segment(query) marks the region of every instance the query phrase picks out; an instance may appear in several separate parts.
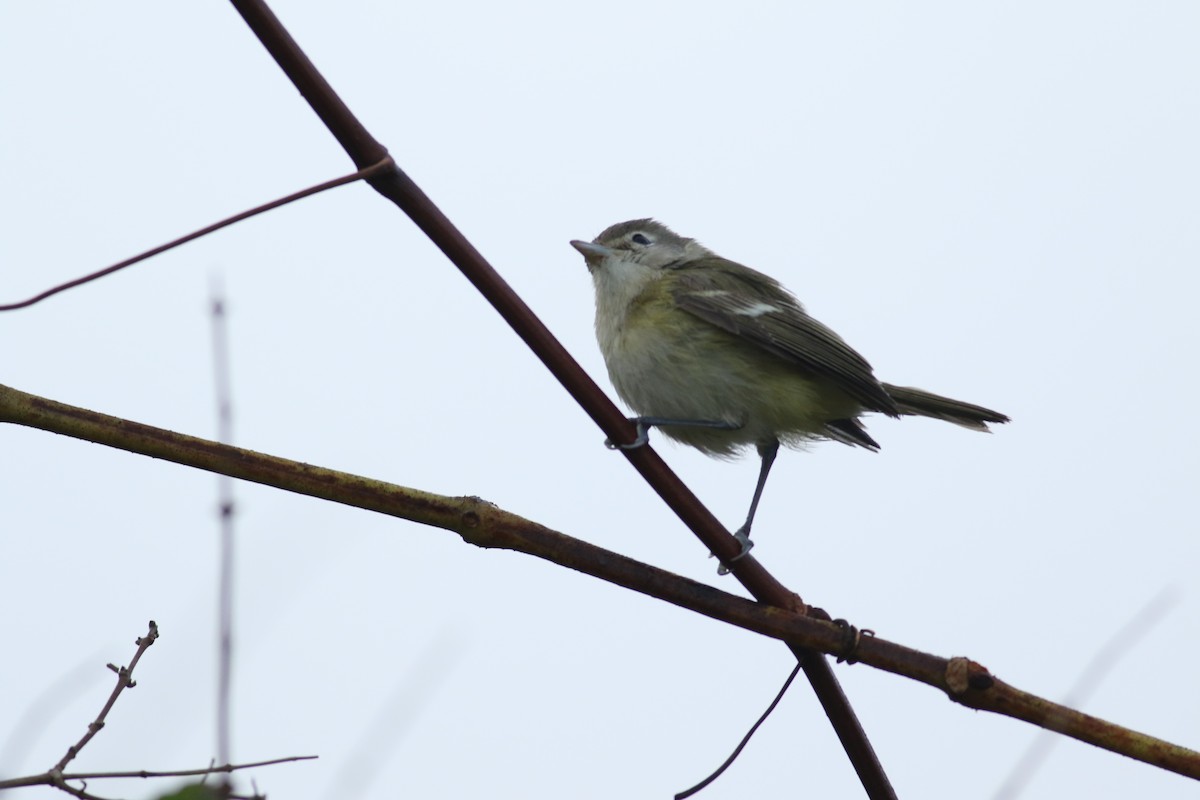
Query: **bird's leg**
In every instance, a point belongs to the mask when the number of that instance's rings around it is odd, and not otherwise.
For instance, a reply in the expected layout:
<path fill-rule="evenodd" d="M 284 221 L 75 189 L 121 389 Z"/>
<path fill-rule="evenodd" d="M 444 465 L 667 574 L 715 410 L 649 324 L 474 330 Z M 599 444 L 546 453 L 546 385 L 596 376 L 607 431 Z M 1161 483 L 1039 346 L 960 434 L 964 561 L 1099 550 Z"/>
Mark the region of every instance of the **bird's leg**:
<path fill-rule="evenodd" d="M 635 449 L 647 445 L 649 429 L 656 426 L 665 426 L 701 427 L 725 430 L 735 430 L 742 427 L 742 423 L 734 423 L 722 420 L 698 420 L 680 419 L 652 416 L 640 416 L 629 419 L 636 425 L 637 435 L 633 442 L 626 444 L 615 443 L 610 439 L 605 439 L 605 446 L 611 449 Z"/>
<path fill-rule="evenodd" d="M 765 444 L 760 443 L 757 448 L 761 458 L 761 463 L 759 475 L 748 514 L 744 523 L 733 535 L 742 546 L 741 551 L 727 563 L 736 562 L 750 552 L 753 546 L 753 542 L 749 537 L 750 530 L 771 468 L 779 450 L 780 442 L 774 439 Z M 724 575 L 730 571 L 724 562 L 718 569 L 718 574 Z"/>

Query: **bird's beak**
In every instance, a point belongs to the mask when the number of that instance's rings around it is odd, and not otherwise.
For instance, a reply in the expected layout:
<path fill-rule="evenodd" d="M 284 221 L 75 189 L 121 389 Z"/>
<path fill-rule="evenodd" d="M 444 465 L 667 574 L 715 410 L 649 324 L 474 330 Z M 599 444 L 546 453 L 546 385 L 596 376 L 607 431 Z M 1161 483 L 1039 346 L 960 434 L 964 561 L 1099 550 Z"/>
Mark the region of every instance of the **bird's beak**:
<path fill-rule="evenodd" d="M 569 243 L 584 256 L 589 269 L 594 269 L 599 266 L 604 259 L 614 255 L 614 251 L 607 247 L 593 243 L 579 240 L 573 240 Z"/>

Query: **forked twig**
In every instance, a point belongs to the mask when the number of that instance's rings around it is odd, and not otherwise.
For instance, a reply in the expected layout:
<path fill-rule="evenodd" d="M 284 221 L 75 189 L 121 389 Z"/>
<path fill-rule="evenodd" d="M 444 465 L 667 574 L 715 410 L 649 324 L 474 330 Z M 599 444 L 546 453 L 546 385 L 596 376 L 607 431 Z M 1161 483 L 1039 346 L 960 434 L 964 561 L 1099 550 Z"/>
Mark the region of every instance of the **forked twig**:
<path fill-rule="evenodd" d="M 158 625 L 152 619 L 146 635 L 136 639 L 137 649 L 128 666 L 118 667 L 110 663 L 106 666 L 118 675 L 117 683 L 104 705 L 79 741 L 69 747 L 63 757 L 49 770 L 39 774 L 0 780 L 0 790 L 43 785 L 56 788 L 82 800 L 105 800 L 88 792 L 86 781 L 119 778 L 150 778 L 204 776 L 294 761 L 312 760 L 318 756 L 294 756 L 241 764 L 227 763 L 200 769 L 159 771 L 143 770 L 65 773 L 64 769 L 105 725 L 107 716 L 124 690 L 136 686 L 132 675 L 143 654 L 159 637 Z M 72 786 L 69 781 L 83 781 L 83 787 Z"/>

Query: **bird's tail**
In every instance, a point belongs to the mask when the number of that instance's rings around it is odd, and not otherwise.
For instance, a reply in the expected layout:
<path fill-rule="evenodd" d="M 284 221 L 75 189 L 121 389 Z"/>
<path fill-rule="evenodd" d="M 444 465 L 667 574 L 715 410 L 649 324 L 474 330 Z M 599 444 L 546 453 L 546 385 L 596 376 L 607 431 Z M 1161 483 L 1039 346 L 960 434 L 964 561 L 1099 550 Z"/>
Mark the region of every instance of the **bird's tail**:
<path fill-rule="evenodd" d="M 988 423 L 1005 423 L 1010 421 L 1007 416 L 987 408 L 951 399 L 915 388 L 894 386 L 886 383 L 882 386 L 894 401 L 901 415 L 923 416 L 951 422 L 964 427 L 985 432 L 989 430 Z"/>

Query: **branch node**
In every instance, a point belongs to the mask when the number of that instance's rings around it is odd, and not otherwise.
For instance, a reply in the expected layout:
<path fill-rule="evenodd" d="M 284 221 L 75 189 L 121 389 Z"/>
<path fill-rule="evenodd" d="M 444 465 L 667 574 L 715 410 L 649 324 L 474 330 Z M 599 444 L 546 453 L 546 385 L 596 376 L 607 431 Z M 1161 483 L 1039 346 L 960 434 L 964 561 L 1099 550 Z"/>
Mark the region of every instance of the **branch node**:
<path fill-rule="evenodd" d="M 139 637 L 135 639 L 135 644 L 141 647 L 147 647 L 153 644 L 159 638 L 158 625 L 153 619 L 148 622 L 149 629 L 145 637 Z"/>
<path fill-rule="evenodd" d="M 948 660 L 944 675 L 945 689 L 954 699 L 970 690 L 985 691 L 990 689 L 996 684 L 996 679 L 991 674 L 986 667 L 965 657 L 955 657 Z"/>
<path fill-rule="evenodd" d="M 968 679 L 968 659 L 961 657 L 953 657 L 947 662 L 944 674 L 944 689 L 952 696 L 960 695 L 966 691 L 969 686 Z"/>

